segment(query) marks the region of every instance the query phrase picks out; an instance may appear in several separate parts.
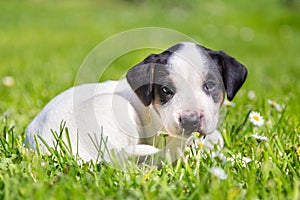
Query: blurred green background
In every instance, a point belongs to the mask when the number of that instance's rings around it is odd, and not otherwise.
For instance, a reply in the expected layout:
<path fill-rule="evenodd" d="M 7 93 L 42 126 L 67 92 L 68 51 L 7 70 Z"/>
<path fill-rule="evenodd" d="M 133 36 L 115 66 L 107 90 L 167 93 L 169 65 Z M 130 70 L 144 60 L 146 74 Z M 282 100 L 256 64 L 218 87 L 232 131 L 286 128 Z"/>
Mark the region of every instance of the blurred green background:
<path fill-rule="evenodd" d="M 290 115 L 299 113 L 300 89 L 300 58 L 299 54 L 300 50 L 300 5 L 299 1 L 277 0 L 259 0 L 245 1 L 233 0 L 229 1 L 213 0 L 208 1 L 198 0 L 184 1 L 174 0 L 161 1 L 157 0 L 149 1 L 126 0 L 110 1 L 98 1 L 94 0 L 84 1 L 41 1 L 37 0 L 21 1 L 0 1 L 0 77 L 2 81 L 0 88 L 0 115 L 10 118 L 11 123 L 15 123 L 18 130 L 23 130 L 29 122 L 46 103 L 58 93 L 72 86 L 78 70 L 85 57 L 101 42 L 115 34 L 134 28 L 149 27 L 162 27 L 172 29 L 183 33 L 191 37 L 206 47 L 223 50 L 244 64 L 249 69 L 249 75 L 246 83 L 236 99 L 236 102 L 247 102 L 247 92 L 254 91 L 258 99 L 273 99 L 290 106 Z M 103 79 L 110 78 L 116 79 L 123 75 L 128 68 L 140 61 L 141 57 L 150 52 L 146 51 L 138 55 L 116 61 L 118 67 L 105 75 Z M 15 82 L 8 86 L 4 80 L 9 75 Z"/>

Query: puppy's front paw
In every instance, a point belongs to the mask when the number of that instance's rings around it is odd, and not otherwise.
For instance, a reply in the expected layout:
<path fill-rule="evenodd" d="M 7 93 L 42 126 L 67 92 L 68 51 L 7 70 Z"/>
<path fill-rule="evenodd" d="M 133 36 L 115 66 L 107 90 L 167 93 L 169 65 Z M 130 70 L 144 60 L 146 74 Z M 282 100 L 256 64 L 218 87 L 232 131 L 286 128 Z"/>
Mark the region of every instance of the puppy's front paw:
<path fill-rule="evenodd" d="M 152 155 L 157 153 L 161 151 L 155 147 L 150 145 L 140 144 L 139 145 L 135 145 L 129 146 L 121 150 L 130 156 L 143 156 Z"/>

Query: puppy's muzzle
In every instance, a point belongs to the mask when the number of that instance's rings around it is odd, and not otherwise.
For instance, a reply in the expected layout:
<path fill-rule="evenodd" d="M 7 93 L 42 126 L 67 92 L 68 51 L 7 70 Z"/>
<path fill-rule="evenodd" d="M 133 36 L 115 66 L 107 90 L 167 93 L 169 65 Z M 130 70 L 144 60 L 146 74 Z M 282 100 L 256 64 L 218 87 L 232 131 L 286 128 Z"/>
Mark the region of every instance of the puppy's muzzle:
<path fill-rule="evenodd" d="M 185 135 L 190 134 L 193 132 L 199 131 L 199 129 L 201 121 L 202 116 L 198 113 L 195 111 L 188 111 L 179 117 L 179 123 L 181 127 L 181 128 L 184 132 Z"/>

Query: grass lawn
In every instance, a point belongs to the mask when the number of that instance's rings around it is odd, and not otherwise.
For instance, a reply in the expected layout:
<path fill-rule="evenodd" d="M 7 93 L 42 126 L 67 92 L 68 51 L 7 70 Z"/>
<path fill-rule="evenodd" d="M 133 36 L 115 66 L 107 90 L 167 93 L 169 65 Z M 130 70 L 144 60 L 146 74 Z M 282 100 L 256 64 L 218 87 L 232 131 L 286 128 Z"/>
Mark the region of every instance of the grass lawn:
<path fill-rule="evenodd" d="M 300 4 L 295 0 L 262 0 L 242 1 L 235 0 L 228 2 L 219 0 L 205 1 L 198 0 L 188 1 L 135 1 L 131 0 L 123 1 L 41 1 L 37 0 L 19 1 L 0 1 L 0 167 L 0 199 L 233 199 L 300 199 L 300 55 Z M 50 99 L 62 91 L 74 85 L 81 65 L 87 56 L 97 45 L 113 35 L 130 29 L 143 27 L 162 27 L 175 30 L 187 35 L 203 45 L 213 49 L 221 49 L 241 61 L 249 70 L 248 79 L 234 100 L 234 106 L 224 106 L 219 128 L 225 140 L 225 148 L 221 151 L 229 160 L 225 161 L 204 153 L 201 157 L 195 156 L 184 162 L 179 162 L 174 166 L 166 164 L 160 168 L 145 166 L 137 166 L 125 171 L 112 168 L 104 163 L 78 163 L 74 158 L 60 154 L 41 155 L 23 148 L 26 126 Z M 102 76 L 100 80 L 120 78 L 132 66 L 153 50 L 145 49 L 119 56 Z M 258 111 L 263 117 L 265 123 L 259 127 L 253 126 L 248 117 L 249 111 Z M 223 170 L 225 176 L 221 177 L 214 173 L 215 168 Z M 254 138 L 253 134 L 267 137 L 262 140 Z M 243 157 L 251 159 L 247 164 Z"/>

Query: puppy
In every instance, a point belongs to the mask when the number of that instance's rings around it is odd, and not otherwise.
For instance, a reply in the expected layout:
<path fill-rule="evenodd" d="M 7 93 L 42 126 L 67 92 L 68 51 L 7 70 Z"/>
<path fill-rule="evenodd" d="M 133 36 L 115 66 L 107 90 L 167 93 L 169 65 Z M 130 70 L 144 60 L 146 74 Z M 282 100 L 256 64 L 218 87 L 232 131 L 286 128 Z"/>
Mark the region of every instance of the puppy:
<path fill-rule="evenodd" d="M 163 149 L 169 152 L 175 152 L 179 149 L 183 150 L 193 132 L 199 132 L 203 137 L 204 146 L 211 148 L 215 145 L 223 148 L 223 140 L 221 135 L 216 129 L 218 122 L 220 108 L 227 94 L 228 100 L 232 100 L 245 81 L 247 74 L 247 69 L 240 63 L 222 51 L 214 51 L 194 43 L 184 42 L 175 45 L 160 54 L 152 54 L 128 71 L 125 78 L 119 81 L 109 81 L 101 83 L 89 84 L 74 87 L 60 94 L 48 103 L 29 125 L 26 131 L 26 144 L 37 151 L 37 147 L 44 152 L 48 151 L 47 146 L 56 147 L 59 136 L 66 143 L 70 141 L 73 154 L 79 155 L 84 161 L 103 159 L 110 162 L 112 158 L 111 154 L 117 155 L 117 159 L 123 159 L 125 155 L 143 156 L 158 153 Z M 64 122 L 69 134 L 60 134 L 60 122 Z M 159 133 L 166 133 L 167 137 L 162 141 Z"/>

